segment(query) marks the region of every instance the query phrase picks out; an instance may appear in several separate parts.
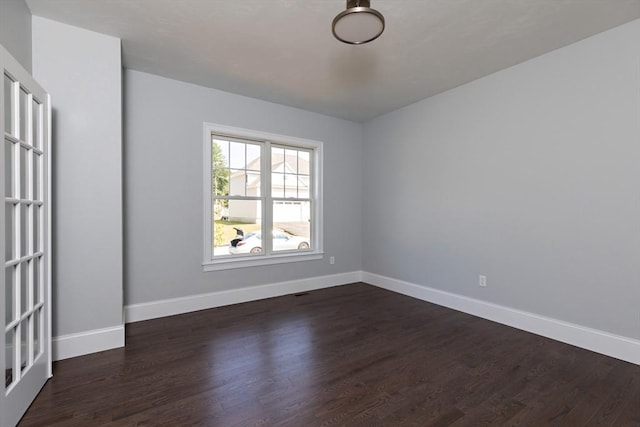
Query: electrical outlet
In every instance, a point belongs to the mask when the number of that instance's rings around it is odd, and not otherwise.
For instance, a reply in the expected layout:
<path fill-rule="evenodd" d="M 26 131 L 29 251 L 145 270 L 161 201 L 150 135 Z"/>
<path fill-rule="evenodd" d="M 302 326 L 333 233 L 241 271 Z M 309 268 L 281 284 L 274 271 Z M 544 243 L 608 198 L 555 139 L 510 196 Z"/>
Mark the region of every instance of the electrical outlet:
<path fill-rule="evenodd" d="M 335 263 L 335 257 L 333 256 L 331 256 L 329 260 L 331 265 L 334 265 Z"/>
<path fill-rule="evenodd" d="M 484 275 L 479 275 L 479 286 L 482 287 L 486 287 L 487 285 L 487 277 Z"/>

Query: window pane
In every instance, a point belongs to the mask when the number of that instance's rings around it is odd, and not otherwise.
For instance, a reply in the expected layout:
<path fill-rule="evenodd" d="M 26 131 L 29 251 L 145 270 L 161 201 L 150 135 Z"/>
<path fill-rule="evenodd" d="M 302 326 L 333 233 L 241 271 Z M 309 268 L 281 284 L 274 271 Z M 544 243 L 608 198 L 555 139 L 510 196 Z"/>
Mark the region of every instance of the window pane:
<path fill-rule="evenodd" d="M 6 350 L 5 352 L 6 356 L 5 363 L 5 388 L 12 384 L 16 376 L 13 369 L 14 367 L 14 359 L 15 337 L 15 329 L 10 329 L 5 335 L 5 346 Z"/>
<path fill-rule="evenodd" d="M 286 172 L 296 174 L 298 169 L 298 155 L 297 150 L 287 149 L 285 149 L 285 156 L 287 168 Z"/>
<path fill-rule="evenodd" d="M 13 84 L 12 80 L 6 75 L 4 75 L 4 112 L 5 132 L 12 135 L 15 135 L 12 128 L 12 119 L 11 121 L 12 113 L 12 108 L 13 104 L 12 101 L 13 89 L 12 91 Z"/>
<path fill-rule="evenodd" d="M 311 206 L 310 202 L 286 201 L 281 200 L 273 202 L 273 226 L 274 232 L 273 251 L 296 250 L 305 250 L 311 248 L 311 227 L 310 218 Z"/>
<path fill-rule="evenodd" d="M 222 221 L 229 221 L 228 199 L 214 199 L 213 202 L 213 218 L 218 219 Z"/>
<path fill-rule="evenodd" d="M 229 195 L 229 169 L 213 169 L 212 183 L 213 191 L 213 195 L 225 196 Z"/>
<path fill-rule="evenodd" d="M 284 149 L 276 147 L 272 147 L 271 152 L 271 160 L 272 172 L 278 172 L 283 173 L 285 172 L 284 165 Z"/>
<path fill-rule="evenodd" d="M 214 167 L 223 168 L 229 168 L 229 142 L 227 141 L 217 139 L 213 139 L 212 146 L 212 159 Z"/>
<path fill-rule="evenodd" d="M 232 141 L 229 148 L 229 162 L 230 168 L 239 169 L 244 169 L 246 166 L 246 144 Z"/>
<path fill-rule="evenodd" d="M 299 166 L 298 173 L 304 175 L 309 175 L 310 173 L 310 151 L 300 150 L 298 153 L 298 162 Z"/>
<path fill-rule="evenodd" d="M 234 196 L 244 196 L 246 195 L 245 191 L 246 187 L 247 178 L 246 174 L 244 170 L 233 170 L 233 168 L 230 172 L 229 187 L 229 195 Z"/>
<path fill-rule="evenodd" d="M 216 215 L 212 225 L 213 233 L 213 257 L 260 253 L 262 245 L 260 239 L 260 231 L 262 216 L 262 205 L 260 201 L 256 200 L 214 200 L 214 212 L 217 206 L 226 206 L 227 219 L 223 219 Z"/>
<path fill-rule="evenodd" d="M 284 191 L 285 179 L 283 173 L 272 173 L 272 180 L 271 184 L 272 190 L 272 197 L 284 197 Z"/>
<path fill-rule="evenodd" d="M 297 175 L 289 174 L 285 174 L 284 179 L 284 184 L 285 190 L 284 197 L 293 198 L 298 198 Z"/>
<path fill-rule="evenodd" d="M 259 172 L 247 172 L 247 185 L 246 189 L 247 193 L 247 196 L 260 197 L 261 195 L 261 177 Z"/>
<path fill-rule="evenodd" d="M 5 197 L 14 197 L 14 181 L 13 177 L 14 173 L 14 158 L 13 154 L 14 152 L 14 144 L 6 139 L 5 142 L 4 152 L 5 156 L 4 162 L 5 176 Z"/>
<path fill-rule="evenodd" d="M 15 317 L 14 306 L 14 274 L 15 266 L 8 266 L 5 270 L 5 324 L 9 324 Z"/>
<path fill-rule="evenodd" d="M 16 255 L 14 249 L 15 228 L 14 213 L 14 205 L 10 203 L 5 203 L 5 253 L 6 261 L 13 259 Z"/>
<path fill-rule="evenodd" d="M 309 150 L 289 148 L 272 147 L 272 197 L 299 198 L 305 198 L 309 197 L 309 187 L 310 154 Z"/>
<path fill-rule="evenodd" d="M 246 144 L 247 156 L 246 154 L 247 162 L 247 170 L 259 171 L 261 170 L 260 157 L 260 151 L 261 147 L 259 145 L 251 144 Z"/>
<path fill-rule="evenodd" d="M 308 176 L 299 175 L 298 178 L 298 197 L 301 198 L 306 198 L 310 197 L 310 190 L 309 186 L 310 184 L 310 180 Z"/>
<path fill-rule="evenodd" d="M 20 135 L 19 137 L 22 141 L 29 142 L 27 138 L 28 137 L 27 132 L 30 126 L 30 123 L 28 123 L 28 115 L 30 107 L 28 103 L 28 94 L 21 86 L 19 94 L 19 109 L 20 115 L 19 119 L 20 123 Z"/>
<path fill-rule="evenodd" d="M 28 185 L 29 181 L 28 176 L 29 172 L 28 165 L 28 150 L 21 146 L 19 151 L 20 153 L 20 199 L 28 199 Z"/>
<path fill-rule="evenodd" d="M 214 195 L 228 195 L 229 193 L 229 145 L 228 141 L 214 139 L 212 142 L 212 186 Z"/>

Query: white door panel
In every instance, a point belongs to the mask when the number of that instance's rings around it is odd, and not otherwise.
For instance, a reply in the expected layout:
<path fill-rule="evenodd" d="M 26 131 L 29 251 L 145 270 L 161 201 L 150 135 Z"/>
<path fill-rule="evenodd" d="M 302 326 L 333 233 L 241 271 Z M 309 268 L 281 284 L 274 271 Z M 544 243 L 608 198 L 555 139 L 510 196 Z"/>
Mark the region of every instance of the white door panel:
<path fill-rule="evenodd" d="M 50 285 L 50 217 L 49 200 L 50 101 L 48 95 L 4 48 L 0 46 L 0 75 L 3 81 L 0 87 L 0 133 L 3 137 L 3 146 L 0 155 L 2 170 L 0 177 L 4 206 L 0 211 L 0 222 L 4 238 L 0 240 L 1 273 L 0 310 L 3 337 L 0 341 L 0 367 L 4 373 L 4 382 L 0 396 L 0 427 L 11 427 L 17 423 L 51 374 Z"/>

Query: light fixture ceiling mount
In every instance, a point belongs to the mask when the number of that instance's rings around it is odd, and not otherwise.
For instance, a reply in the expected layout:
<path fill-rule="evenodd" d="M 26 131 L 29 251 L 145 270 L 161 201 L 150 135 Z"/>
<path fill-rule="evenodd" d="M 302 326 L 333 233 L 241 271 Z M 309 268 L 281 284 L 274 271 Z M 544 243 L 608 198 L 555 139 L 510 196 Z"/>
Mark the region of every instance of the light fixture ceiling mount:
<path fill-rule="evenodd" d="M 385 26 L 385 21 L 383 15 L 375 9 L 370 9 L 370 0 L 346 0 L 346 9 L 336 16 L 332 23 L 332 31 L 335 38 L 345 43 L 357 45 L 367 43 L 374 40 L 380 36 L 384 30 Z"/>

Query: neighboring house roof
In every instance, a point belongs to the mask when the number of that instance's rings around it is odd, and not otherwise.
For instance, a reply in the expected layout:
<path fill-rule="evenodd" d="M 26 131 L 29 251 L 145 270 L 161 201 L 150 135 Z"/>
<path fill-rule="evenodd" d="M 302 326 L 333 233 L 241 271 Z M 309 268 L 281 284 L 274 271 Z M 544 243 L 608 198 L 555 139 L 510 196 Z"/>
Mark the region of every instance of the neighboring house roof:
<path fill-rule="evenodd" d="M 276 173 L 284 173 L 288 176 L 293 176 L 297 177 L 297 186 L 299 190 L 308 190 L 309 186 L 309 161 L 295 156 L 287 156 L 277 153 L 271 155 L 272 167 L 272 171 Z M 247 164 L 246 169 L 249 173 L 247 177 L 247 189 L 257 189 L 260 185 L 260 176 L 258 171 L 260 168 L 260 159 L 255 159 Z M 229 180 L 240 179 L 244 177 L 244 170 L 236 170 L 230 175 Z M 271 186 L 275 189 L 280 189 L 291 186 L 291 182 L 286 186 L 274 182 Z"/>
<path fill-rule="evenodd" d="M 272 155 L 272 169 L 274 172 L 285 173 L 292 175 L 296 175 L 296 162 L 297 164 L 297 175 L 309 175 L 310 168 L 309 161 L 295 156 L 276 153 Z M 260 159 L 255 159 L 247 164 L 246 167 L 247 171 L 257 171 L 260 167 Z M 255 187 L 259 186 L 261 181 L 259 174 L 255 174 L 251 180 L 247 183 L 249 187 Z M 237 171 L 231 174 L 230 179 L 243 176 L 244 170 L 242 171 Z M 298 178 L 298 184 L 300 187 L 309 185 Z"/>

